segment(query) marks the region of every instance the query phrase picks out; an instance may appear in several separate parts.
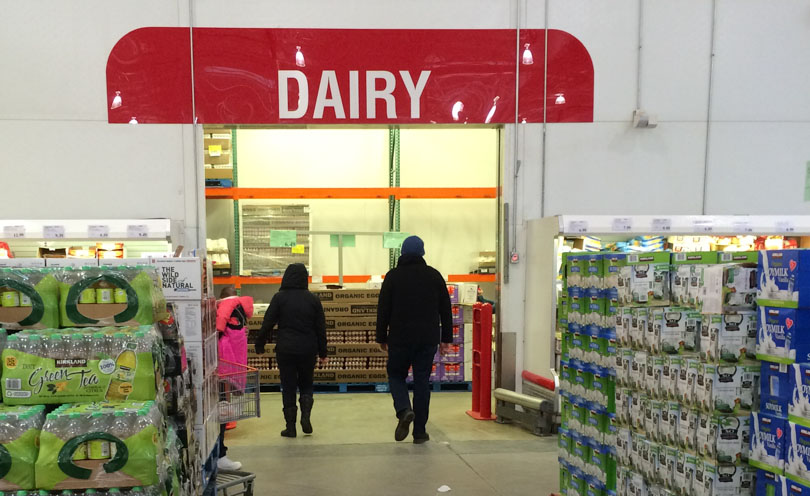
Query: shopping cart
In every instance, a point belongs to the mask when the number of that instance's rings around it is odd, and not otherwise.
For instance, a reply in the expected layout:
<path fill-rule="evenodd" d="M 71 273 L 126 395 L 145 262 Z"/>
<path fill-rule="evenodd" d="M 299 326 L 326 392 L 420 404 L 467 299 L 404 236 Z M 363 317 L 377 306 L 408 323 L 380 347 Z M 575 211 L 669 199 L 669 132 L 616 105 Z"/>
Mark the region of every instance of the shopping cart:
<path fill-rule="evenodd" d="M 239 471 L 219 470 L 217 476 L 217 496 L 253 496 L 255 474 Z"/>
<path fill-rule="evenodd" d="M 223 424 L 260 416 L 260 392 L 259 373 L 258 369 L 220 359 L 218 368 L 219 390 L 219 423 Z"/>

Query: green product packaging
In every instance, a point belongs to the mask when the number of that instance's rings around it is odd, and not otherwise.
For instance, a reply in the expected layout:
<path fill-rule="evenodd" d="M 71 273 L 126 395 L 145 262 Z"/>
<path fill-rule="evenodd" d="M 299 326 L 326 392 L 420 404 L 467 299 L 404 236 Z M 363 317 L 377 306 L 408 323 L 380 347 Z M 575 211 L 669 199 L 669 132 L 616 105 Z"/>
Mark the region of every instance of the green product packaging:
<path fill-rule="evenodd" d="M 584 287 L 589 288 L 595 288 L 602 289 L 604 286 L 604 278 L 603 253 L 588 253 L 581 256 L 582 260 L 582 267 L 584 268 L 586 276 L 584 283 Z"/>
<path fill-rule="evenodd" d="M 2 351 L 2 379 L 3 401 L 10 405 L 55 404 L 70 402 L 86 402 L 112 400 L 154 400 L 157 389 L 156 381 L 160 378 L 158 366 L 153 354 L 158 342 L 157 332 L 150 326 L 128 328 L 117 328 L 113 340 L 116 344 L 108 355 L 101 344 L 97 347 L 103 351 L 80 349 L 84 340 L 63 340 L 61 334 L 52 334 L 44 345 L 37 350 L 28 349 L 22 351 L 23 346 L 7 347 Z M 32 335 L 33 331 L 21 331 L 16 337 Z M 84 332 L 80 330 L 62 330 L 66 334 Z M 89 328 L 86 333 L 91 336 L 95 333 Z M 71 358 L 51 358 L 70 356 Z"/>
<path fill-rule="evenodd" d="M 55 274 L 59 287 L 59 304 L 61 327 L 119 325 L 150 325 L 160 320 L 166 314 L 165 302 L 156 269 L 152 267 L 121 267 L 87 267 L 79 269 L 68 267 L 58 269 Z M 105 289 L 121 288 L 125 293 L 125 300 L 119 295 L 116 302 L 114 295 L 109 303 L 97 301 L 96 297 L 98 288 Z"/>
<path fill-rule="evenodd" d="M 52 269 L 13 269 L 5 268 L 0 270 L 0 287 L 9 288 L 9 294 L 14 293 L 16 305 L 8 306 L 4 305 L 0 307 L 0 325 L 9 329 L 36 329 L 55 328 L 59 327 L 58 298 L 58 283 L 54 277 Z"/>
<path fill-rule="evenodd" d="M 35 488 L 35 464 L 39 450 L 39 437 L 44 417 L 44 406 L 16 406 L 0 405 L 0 491 L 30 490 Z"/>
<path fill-rule="evenodd" d="M 153 418 L 159 415 L 156 403 L 150 402 L 137 415 L 134 426 L 130 426 L 123 437 L 114 436 L 111 422 L 102 430 L 74 435 L 59 428 L 61 418 L 66 410 L 60 411 L 44 424 L 40 439 L 40 452 L 36 462 L 36 487 L 48 490 L 61 490 L 73 487 L 96 488 L 146 486 L 159 484 L 159 461 L 163 450 L 164 440 Z M 79 447 L 98 440 L 105 441 L 115 448 L 110 460 L 92 460 L 76 464 L 72 455 Z M 76 406 L 87 413 L 89 408 L 101 408 L 98 404 Z M 104 414 L 108 416 L 118 407 L 114 406 Z M 68 416 L 82 415 L 76 411 Z"/>
<path fill-rule="evenodd" d="M 627 254 L 627 265 L 631 268 L 630 293 L 634 305 L 651 306 L 668 306 L 670 302 L 670 252 L 653 252 L 649 253 Z"/>

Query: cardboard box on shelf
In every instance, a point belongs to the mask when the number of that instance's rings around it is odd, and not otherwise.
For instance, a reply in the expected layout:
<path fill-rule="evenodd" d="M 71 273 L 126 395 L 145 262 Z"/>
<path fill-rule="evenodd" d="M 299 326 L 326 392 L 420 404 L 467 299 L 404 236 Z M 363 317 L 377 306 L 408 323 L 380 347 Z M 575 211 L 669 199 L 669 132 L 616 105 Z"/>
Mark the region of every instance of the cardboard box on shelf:
<path fill-rule="evenodd" d="M 45 258 L 46 267 L 71 267 L 75 268 L 88 267 L 97 267 L 99 264 L 98 259 L 68 258 Z"/>
<path fill-rule="evenodd" d="M 464 363 L 442 363 L 440 366 L 440 380 L 444 382 L 464 382 Z"/>
<path fill-rule="evenodd" d="M 150 265 L 156 266 L 162 282 L 164 295 L 167 300 L 200 300 L 204 297 L 203 262 L 199 257 L 183 257 L 181 258 L 151 258 Z"/>
<path fill-rule="evenodd" d="M 379 290 L 371 289 L 339 289 L 337 290 L 318 290 L 313 292 L 324 304 L 329 303 L 368 303 L 372 302 L 376 304 L 379 298 Z"/>
<path fill-rule="evenodd" d="M 231 138 L 229 134 L 227 139 L 210 137 L 212 135 L 207 135 L 204 139 L 204 149 L 208 150 L 212 147 L 220 147 L 221 150 L 231 150 Z M 217 133 L 217 136 L 221 136 L 225 134 L 222 133 Z"/>
<path fill-rule="evenodd" d="M 451 304 L 460 304 L 459 290 L 459 286 L 455 284 L 447 284 L 447 288 L 449 295 Z"/>
<path fill-rule="evenodd" d="M 451 309 L 452 311 L 452 321 L 454 325 L 464 324 L 464 308 L 458 305 L 453 305 Z M 470 313 L 472 312 L 467 312 Z"/>
<path fill-rule="evenodd" d="M 37 254 L 38 258 L 65 258 L 67 255 L 67 248 L 57 248 L 39 247 Z"/>
<path fill-rule="evenodd" d="M 229 180 L 233 178 L 233 168 L 211 168 L 205 168 L 205 179 L 229 179 Z"/>
<path fill-rule="evenodd" d="M 365 303 L 323 303 L 324 312 L 327 318 L 336 317 L 376 316 L 377 312 L 377 302 L 369 302 Z"/>
<path fill-rule="evenodd" d="M 459 285 L 459 304 L 469 306 L 476 303 L 478 294 L 478 284 L 474 283 L 464 283 Z"/>
<path fill-rule="evenodd" d="M 356 317 L 326 317 L 326 329 L 329 330 L 355 331 L 366 330 L 376 330 L 377 316 L 358 316 Z"/>
<path fill-rule="evenodd" d="M 464 338 L 463 325 L 453 325 L 453 343 L 456 344 L 465 343 Z"/>
<path fill-rule="evenodd" d="M 450 346 L 450 351 L 444 355 L 440 355 L 440 362 L 445 363 L 464 363 L 464 348 L 463 344 L 454 344 Z"/>
<path fill-rule="evenodd" d="M 10 259 L 0 259 L 0 268 L 42 268 L 46 266 L 46 260 L 41 258 L 12 258 Z"/>
<path fill-rule="evenodd" d="M 231 163 L 231 155 L 230 151 L 223 150 L 217 155 L 211 155 L 208 149 L 205 149 L 204 164 L 209 165 L 223 165 Z"/>
<path fill-rule="evenodd" d="M 329 357 L 383 357 L 388 354 L 382 350 L 377 343 L 337 343 L 337 344 L 327 344 L 327 352 Z M 248 345 L 248 352 L 249 356 L 261 356 L 272 357 L 276 356 L 275 348 L 275 344 L 267 344 L 265 347 L 265 353 L 261 355 L 255 354 L 255 345 Z"/>

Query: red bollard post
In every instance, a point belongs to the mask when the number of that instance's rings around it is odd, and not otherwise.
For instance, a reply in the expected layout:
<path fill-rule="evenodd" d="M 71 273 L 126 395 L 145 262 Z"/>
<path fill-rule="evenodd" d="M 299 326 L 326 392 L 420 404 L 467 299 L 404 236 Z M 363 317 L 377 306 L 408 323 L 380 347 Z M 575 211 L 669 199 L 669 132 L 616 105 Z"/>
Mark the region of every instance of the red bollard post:
<path fill-rule="evenodd" d="M 477 420 L 494 420 L 491 409 L 492 349 L 492 306 L 488 304 L 475 303 L 473 310 L 473 338 L 472 349 L 473 353 L 472 372 L 472 409 L 467 411 L 468 415 Z"/>

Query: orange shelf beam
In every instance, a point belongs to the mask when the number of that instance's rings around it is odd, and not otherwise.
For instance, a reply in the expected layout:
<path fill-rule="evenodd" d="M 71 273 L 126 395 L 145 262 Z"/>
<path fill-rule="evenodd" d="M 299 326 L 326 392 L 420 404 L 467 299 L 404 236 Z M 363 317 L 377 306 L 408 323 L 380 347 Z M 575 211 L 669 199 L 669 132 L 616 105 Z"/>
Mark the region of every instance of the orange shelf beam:
<path fill-rule="evenodd" d="M 381 188 L 205 188 L 206 199 L 230 199 L 234 200 L 247 199 L 388 199 L 391 195 L 398 199 L 497 199 L 497 188 L 493 187 L 432 188 L 420 188 L 385 187 Z"/>
<path fill-rule="evenodd" d="M 222 277 L 214 277 L 214 284 L 219 285 L 232 285 L 236 287 L 241 287 L 247 285 L 276 285 L 281 284 L 282 277 L 256 276 L 226 276 Z M 492 274 L 461 274 L 457 275 L 448 275 L 448 282 L 452 283 L 465 282 L 495 282 L 496 275 Z M 371 275 L 344 275 L 344 283 L 365 283 L 370 279 Z M 326 284 L 337 284 L 339 281 L 339 276 L 322 276 L 322 282 Z M 311 276 L 308 282 L 312 282 Z"/>

